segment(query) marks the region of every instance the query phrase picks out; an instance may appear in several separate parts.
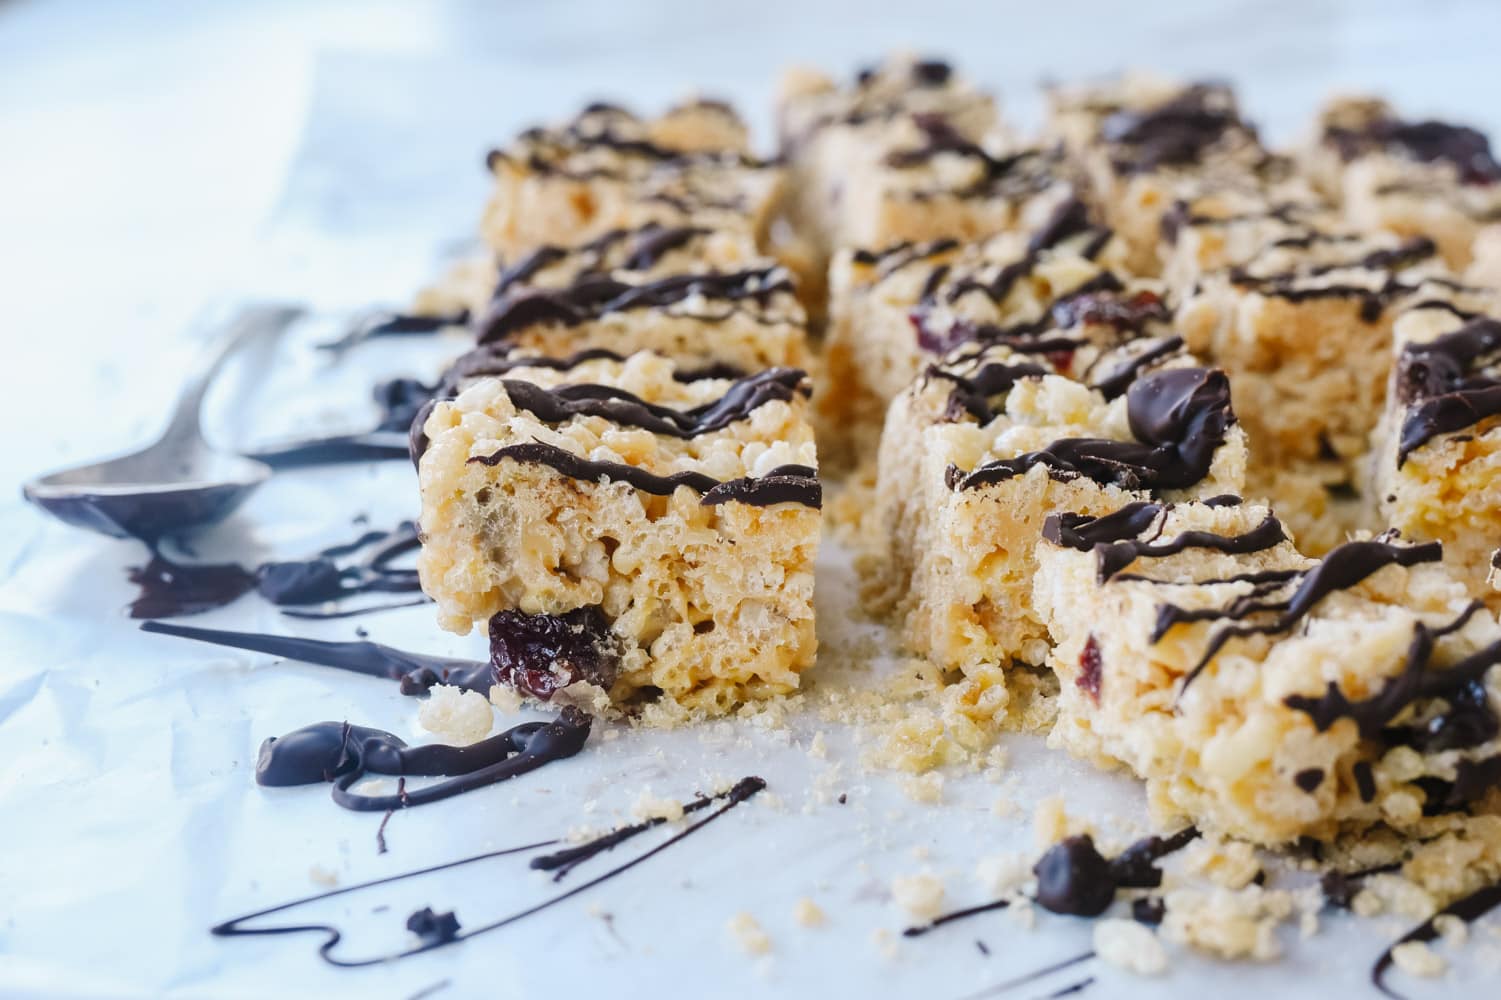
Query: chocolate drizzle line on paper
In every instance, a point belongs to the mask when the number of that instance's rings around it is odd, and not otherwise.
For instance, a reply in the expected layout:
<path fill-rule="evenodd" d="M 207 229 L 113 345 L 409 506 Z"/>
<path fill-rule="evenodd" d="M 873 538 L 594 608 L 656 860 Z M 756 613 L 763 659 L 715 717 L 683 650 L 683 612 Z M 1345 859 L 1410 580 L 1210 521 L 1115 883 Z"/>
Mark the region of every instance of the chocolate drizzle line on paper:
<path fill-rule="evenodd" d="M 461 927 L 451 936 L 444 935 L 400 951 L 359 959 L 347 959 L 332 954 L 344 935 L 338 927 L 327 924 L 288 924 L 263 927 L 245 927 L 249 922 L 306 905 L 370 888 L 385 885 L 498 857 L 513 855 L 557 844 L 555 839 L 473 856 L 305 897 L 230 919 L 211 928 L 212 935 L 223 937 L 319 933 L 325 937 L 318 950 L 319 956 L 330 965 L 346 968 L 366 967 L 394 961 L 456 944 L 509 926 L 589 890 L 639 865 L 696 833 L 766 787 L 765 781 L 757 777 L 746 777 L 729 790 L 711 797 L 722 803 L 708 815 L 686 827 L 654 847 L 588 881 L 540 902 L 494 921 L 469 928 Z"/>
<path fill-rule="evenodd" d="M 1501 904 L 1501 883 L 1495 883 L 1474 892 L 1450 904 L 1428 919 L 1405 934 L 1381 953 L 1371 970 L 1371 982 L 1381 993 L 1396 1000 L 1402 1000 L 1402 996 L 1387 986 L 1384 980 L 1393 963 L 1393 951 L 1399 945 L 1415 941 L 1426 943 L 1435 939 L 1440 935 L 1435 922 L 1442 916 L 1453 916 L 1467 923 L 1473 922 Z"/>
<path fill-rule="evenodd" d="M 277 606 L 318 605 L 370 593 L 404 594 L 420 592 L 416 570 L 392 565 L 395 560 L 420 546 L 415 523 L 407 521 L 388 531 L 369 531 L 351 542 L 331 546 L 304 560 L 268 561 L 251 570 L 234 563 L 210 564 L 177 563 L 153 548 L 151 561 L 128 571 L 129 580 L 142 590 L 129 609 L 131 618 L 146 619 L 192 615 L 222 607 L 253 591 Z M 346 610 L 333 613 L 342 616 L 384 609 L 389 606 Z M 365 556 L 352 564 L 340 565 L 340 559 L 363 552 Z M 327 613 L 302 612 L 299 617 L 328 617 Z"/>
<path fill-rule="evenodd" d="M 1169 837 L 1149 836 L 1133 843 L 1113 859 L 1103 858 L 1088 835 L 1067 838 L 1045 851 L 1033 869 L 1039 881 L 1035 902 L 1052 912 L 1085 916 L 1098 916 L 1114 901 L 1117 891 L 1123 888 L 1155 888 L 1160 886 L 1163 872 L 1155 864 L 1162 858 L 1184 847 L 1200 835 L 1196 828 L 1188 827 Z M 908 927 L 902 933 L 907 937 L 922 936 L 944 925 L 973 916 L 1007 908 L 1011 902 L 1008 898 L 945 913 L 924 924 Z"/>
<path fill-rule="evenodd" d="M 569 705 L 556 721 L 525 723 L 468 746 L 433 744 L 411 747 L 390 732 L 338 722 L 317 723 L 265 741 L 258 752 L 255 781 L 262 786 L 280 787 L 332 782 L 332 801 L 351 811 L 378 812 L 428 804 L 525 774 L 555 761 L 574 756 L 583 749 L 592 725 L 592 718 Z M 451 779 L 414 789 L 401 787 L 392 795 L 373 795 L 356 792 L 353 787 L 371 774 L 397 776 L 441 776 Z"/>
<path fill-rule="evenodd" d="M 496 682 L 493 665 L 488 662 L 449 658 L 409 652 L 369 641 L 338 642 L 267 634 L 208 629 L 147 620 L 141 624 L 142 631 L 167 635 L 256 652 L 339 669 L 367 676 L 398 681 L 403 694 L 413 696 L 424 694 L 436 685 L 449 685 L 487 695 Z"/>

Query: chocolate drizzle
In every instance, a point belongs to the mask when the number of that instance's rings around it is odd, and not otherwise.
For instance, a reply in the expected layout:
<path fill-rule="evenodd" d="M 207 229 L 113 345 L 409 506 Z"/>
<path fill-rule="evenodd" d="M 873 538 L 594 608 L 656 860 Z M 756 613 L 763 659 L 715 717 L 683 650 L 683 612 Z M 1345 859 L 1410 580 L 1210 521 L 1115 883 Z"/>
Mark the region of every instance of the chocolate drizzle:
<path fill-rule="evenodd" d="M 1275 619 L 1269 623 L 1227 626 L 1214 633 L 1199 660 L 1185 676 L 1181 690 L 1185 690 L 1230 640 L 1255 635 L 1275 635 L 1288 631 L 1329 594 L 1350 588 L 1387 566 L 1396 565 L 1407 567 L 1441 559 L 1441 546 L 1436 542 L 1417 545 L 1400 545 L 1378 540 L 1361 540 L 1344 543 L 1332 550 L 1312 569 L 1305 574 L 1293 594 L 1284 601 L 1252 600 L 1238 603 L 1231 609 L 1225 609 L 1221 616 L 1241 620 L 1258 613 L 1277 612 Z"/>
<path fill-rule="evenodd" d="M 665 226 L 654 221 L 634 229 L 613 229 L 578 247 L 543 246 L 501 271 L 491 300 L 500 300 L 513 291 L 528 284 L 541 272 L 572 257 L 580 262 L 579 275 L 600 276 L 614 270 L 645 271 L 655 267 L 671 252 L 682 249 L 699 237 L 709 235 L 712 230 L 690 226 Z"/>
<path fill-rule="evenodd" d="M 525 723 L 466 747 L 430 744 L 411 748 L 393 734 L 347 723 L 326 722 L 308 726 L 281 737 L 268 738 L 259 749 L 255 778 L 259 785 L 279 787 L 331 782 L 333 801 L 346 809 L 365 812 L 401 809 L 430 803 L 510 779 L 581 752 L 589 734 L 593 719 L 569 706 L 556 721 Z M 352 788 L 370 774 L 398 776 L 441 776 L 451 779 L 414 789 L 402 787 L 393 795 L 366 795 Z"/>
<path fill-rule="evenodd" d="M 1399 469 L 1412 452 L 1436 437 L 1471 427 L 1486 419 L 1501 414 L 1501 377 L 1496 368 L 1501 365 L 1501 322 L 1488 318 L 1474 318 L 1452 332 L 1425 343 L 1405 344 L 1398 359 L 1394 381 L 1396 396 L 1406 408 L 1402 424 L 1397 457 Z"/>
<path fill-rule="evenodd" d="M 1163 490 L 1188 488 L 1208 476 L 1213 457 L 1235 419 L 1230 407 L 1229 381 L 1222 371 L 1197 368 L 1177 368 L 1154 372 L 1135 381 L 1127 392 L 1127 415 L 1135 441 L 1087 438 L 1061 439 L 1038 451 L 985 463 L 966 474 L 951 466 L 949 487 L 961 491 L 1003 482 L 1043 465 L 1052 477 L 1065 480 L 1081 477 L 1103 484 L 1129 489 Z"/>
<path fill-rule="evenodd" d="M 1463 183 L 1484 185 L 1501 181 L 1501 166 L 1493 156 L 1487 135 L 1473 128 L 1434 120 L 1409 122 L 1382 115 L 1356 128 L 1332 126 L 1325 130 L 1324 139 L 1334 147 L 1342 159 L 1348 161 L 1369 152 L 1385 150 L 1422 162 L 1444 162 L 1454 167 Z"/>
<path fill-rule="evenodd" d="M 452 685 L 487 695 L 496 681 L 492 665 L 486 662 L 440 657 L 406 651 L 370 641 L 337 642 L 286 636 L 208 629 L 147 620 L 140 626 L 142 631 L 179 637 L 326 666 L 368 676 L 399 681 L 402 694 L 419 696 L 439 684 Z"/>
<path fill-rule="evenodd" d="M 490 455 L 470 457 L 467 462 L 494 466 L 505 460 L 544 465 L 568 478 L 584 481 L 620 481 L 651 495 L 670 496 L 678 487 L 685 486 L 703 495 L 700 503 L 708 507 L 732 500 L 754 506 L 769 506 L 786 502 L 816 508 L 821 507 L 822 491 L 814 469 L 799 465 L 781 466 L 758 478 L 743 478 L 721 482 L 706 474 L 689 470 L 663 477 L 624 463 L 586 459 L 562 448 L 541 442 L 529 442 L 503 447 Z"/>
<path fill-rule="evenodd" d="M 1033 869 L 1038 881 L 1036 902 L 1052 912 L 1093 917 L 1103 913 L 1113 901 L 1118 890 L 1125 888 L 1151 889 L 1160 886 L 1163 874 L 1157 863 L 1165 856 L 1183 848 L 1199 836 L 1197 828 L 1188 827 L 1169 837 L 1149 836 L 1133 843 L 1111 860 L 1101 855 L 1088 835 L 1070 837 L 1056 844 L 1044 853 Z M 972 916 L 1006 908 L 1011 901 L 1004 899 L 939 915 L 928 923 L 907 928 L 903 932 L 906 937 L 921 936 L 943 925 Z"/>
<path fill-rule="evenodd" d="M 987 362 L 969 375 L 961 375 L 939 366 L 929 366 L 926 377 L 947 380 L 954 384 L 945 407 L 944 420 L 950 422 L 956 421 L 967 414 L 982 424 L 990 422 L 998 413 L 995 401 L 997 397 L 1004 398 L 1020 379 L 1041 377 L 1050 373 L 1050 369 L 1030 362 L 1011 364 L 999 362 Z"/>
<path fill-rule="evenodd" d="M 719 400 L 683 411 L 650 403 L 623 389 L 602 385 L 582 384 L 564 385 L 549 389 L 526 381 L 502 380 L 508 395 L 517 407 L 530 413 L 546 424 L 560 424 L 579 416 L 599 417 L 620 425 L 641 428 L 659 435 L 687 439 L 719 431 L 750 416 L 756 409 L 771 402 L 791 400 L 796 393 L 809 394 L 806 375 L 800 369 L 771 368 L 737 380 Z"/>
<path fill-rule="evenodd" d="M 224 921 L 209 930 L 214 936 L 225 937 L 318 933 L 324 938 L 317 951 L 322 961 L 341 968 L 369 967 L 396 961 L 449 946 L 507 927 L 585 892 L 651 859 L 696 833 L 766 787 L 765 781 L 758 777 L 746 777 L 726 791 L 711 797 L 721 803 L 711 813 L 646 851 L 588 881 L 498 919 L 485 923 L 460 927 L 454 935 L 440 934 L 403 950 L 362 958 L 343 958 L 333 953 L 343 937 L 343 931 L 332 924 L 298 923 L 256 927 L 244 926 L 258 919 L 367 889 L 558 844 L 555 839 L 489 852 L 344 887 L 283 903 Z"/>
<path fill-rule="evenodd" d="M 776 266 L 723 273 L 675 274 L 635 285 L 606 276 L 583 276 L 564 289 L 529 288 L 501 298 L 480 320 L 475 330 L 479 344 L 508 340 L 529 327 L 548 324 L 576 326 L 612 313 L 643 309 L 661 309 L 697 298 L 735 304 L 751 300 L 763 309 L 778 295 L 792 295 L 792 280 L 786 271 Z M 714 322 L 727 318 L 730 313 L 694 315 L 697 319 Z"/>
<path fill-rule="evenodd" d="M 130 607 L 130 616 L 139 619 L 192 615 L 219 608 L 254 590 L 271 603 L 282 606 L 324 603 L 368 593 L 419 593 L 420 586 L 415 570 L 391 565 L 396 559 L 420 546 L 414 522 L 403 522 L 391 531 L 370 531 L 352 542 L 329 547 L 307 560 L 266 562 L 251 571 L 237 564 L 181 564 L 169 559 L 156 549 L 147 565 L 130 569 L 128 578 L 142 590 Z M 355 564 L 341 566 L 337 559 L 366 550 L 366 556 Z"/>
<path fill-rule="evenodd" d="M 248 456 L 267 463 L 276 469 L 295 468 L 329 464 L 399 459 L 408 455 L 408 430 L 438 389 L 414 379 L 400 378 L 380 382 L 373 388 L 373 398 L 381 410 L 376 426 L 367 431 L 294 441 L 247 452 Z"/>
<path fill-rule="evenodd" d="M 1111 156 L 1114 167 L 1124 173 L 1146 172 L 1166 166 L 1184 166 L 1199 163 L 1206 153 L 1226 135 L 1238 131 L 1254 142 L 1256 132 L 1240 119 L 1227 89 L 1220 85 L 1196 84 L 1161 104 L 1142 110 L 1118 110 L 1105 119 L 1100 130 L 1101 138 L 1113 147 Z"/>
<path fill-rule="evenodd" d="M 1318 731 L 1325 731 L 1340 718 L 1353 719 L 1363 739 L 1378 739 L 1387 745 L 1408 745 L 1424 753 L 1475 747 L 1494 739 L 1501 730 L 1501 722 L 1491 704 L 1484 680 L 1488 671 L 1501 661 L 1501 641 L 1494 642 L 1444 669 L 1435 669 L 1432 660 L 1437 640 L 1461 627 L 1484 606 L 1476 601 L 1448 625 L 1435 628 L 1416 623 L 1401 673 L 1384 681 L 1379 690 L 1369 698 L 1351 701 L 1333 681 L 1329 683 L 1324 694 L 1316 698 L 1297 694 L 1284 699 L 1287 705 L 1308 715 Z M 1410 705 L 1443 700 L 1449 707 L 1418 726 L 1392 727 L 1391 723 Z M 1460 796 L 1454 805 L 1462 805 L 1474 796 Z"/>
<path fill-rule="evenodd" d="M 1393 950 L 1399 945 L 1414 941 L 1429 942 L 1440 936 L 1436 921 L 1440 916 L 1453 916 L 1467 923 L 1471 923 L 1501 905 L 1501 881 L 1475 891 L 1453 902 L 1405 934 L 1380 954 L 1371 971 L 1371 981 L 1379 991 L 1395 1000 L 1402 1000 L 1401 995 L 1389 988 L 1383 980 L 1393 963 Z"/>

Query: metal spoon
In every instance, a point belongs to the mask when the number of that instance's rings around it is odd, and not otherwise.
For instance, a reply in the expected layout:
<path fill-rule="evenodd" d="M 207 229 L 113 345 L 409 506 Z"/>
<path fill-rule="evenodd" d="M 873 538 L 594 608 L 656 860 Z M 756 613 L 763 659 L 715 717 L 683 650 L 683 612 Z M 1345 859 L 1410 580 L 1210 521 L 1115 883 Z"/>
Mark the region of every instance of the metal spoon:
<path fill-rule="evenodd" d="M 272 473 L 267 464 L 213 449 L 201 435 L 200 412 L 205 393 L 224 361 L 243 345 L 265 334 L 282 331 L 303 313 L 299 306 L 268 304 L 244 307 L 206 346 L 193 372 L 181 390 L 168 428 L 154 444 L 135 452 L 99 462 L 63 470 L 29 482 L 22 488 L 25 498 L 66 523 L 117 537 L 131 537 L 153 541 L 169 533 L 222 520 Z"/>

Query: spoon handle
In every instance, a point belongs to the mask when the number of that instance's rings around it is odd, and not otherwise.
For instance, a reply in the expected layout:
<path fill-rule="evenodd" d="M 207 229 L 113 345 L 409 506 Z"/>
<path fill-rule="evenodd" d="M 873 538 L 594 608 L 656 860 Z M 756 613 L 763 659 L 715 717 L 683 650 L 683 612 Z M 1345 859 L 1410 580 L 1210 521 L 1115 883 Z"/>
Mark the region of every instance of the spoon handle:
<path fill-rule="evenodd" d="M 163 437 L 164 442 L 183 444 L 201 439 L 200 412 L 207 390 L 225 361 L 244 345 L 268 333 L 282 331 L 305 312 L 303 307 L 291 304 L 258 303 L 241 307 L 235 315 L 211 336 L 204 345 L 179 393 L 168 428 Z"/>

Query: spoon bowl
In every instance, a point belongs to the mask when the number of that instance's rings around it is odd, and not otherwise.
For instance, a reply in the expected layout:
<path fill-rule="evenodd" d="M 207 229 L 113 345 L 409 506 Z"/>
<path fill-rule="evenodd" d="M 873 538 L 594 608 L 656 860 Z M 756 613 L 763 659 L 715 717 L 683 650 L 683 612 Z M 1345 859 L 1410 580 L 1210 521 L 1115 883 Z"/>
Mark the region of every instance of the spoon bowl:
<path fill-rule="evenodd" d="M 183 388 L 167 431 L 153 444 L 135 452 L 49 474 L 25 484 L 22 493 L 27 500 L 66 523 L 116 537 L 138 538 L 151 541 L 172 533 L 222 520 L 237 508 L 273 472 L 268 464 L 211 448 L 201 434 L 199 415 L 207 387 L 225 360 L 248 341 L 287 328 L 302 312 L 297 306 L 261 305 L 245 308 L 212 340 L 196 370 Z"/>

